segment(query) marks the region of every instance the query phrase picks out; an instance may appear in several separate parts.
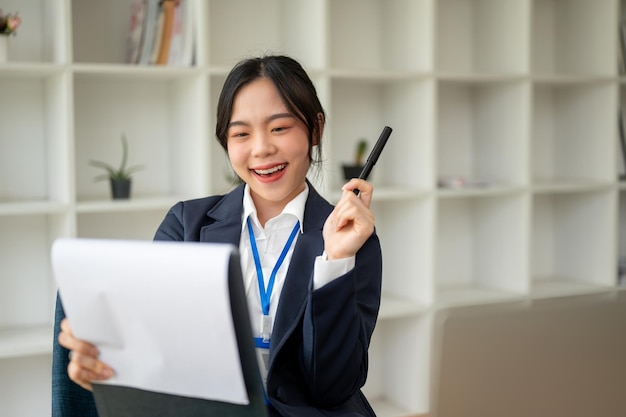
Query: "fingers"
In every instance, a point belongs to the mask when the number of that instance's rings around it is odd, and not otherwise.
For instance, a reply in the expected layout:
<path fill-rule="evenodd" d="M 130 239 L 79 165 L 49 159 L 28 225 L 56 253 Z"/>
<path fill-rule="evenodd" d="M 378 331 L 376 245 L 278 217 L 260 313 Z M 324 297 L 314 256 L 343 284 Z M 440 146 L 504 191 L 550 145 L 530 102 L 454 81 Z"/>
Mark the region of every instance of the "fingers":
<path fill-rule="evenodd" d="M 341 199 L 337 204 L 333 213 L 333 223 L 337 230 L 342 228 L 350 223 L 354 221 L 358 221 L 360 225 L 366 225 L 371 224 L 373 232 L 374 216 L 369 208 L 373 194 L 373 186 L 369 183 L 360 179 L 352 179 L 342 187 L 343 193 Z M 359 196 L 354 194 L 355 189 L 360 191 Z"/>
<path fill-rule="evenodd" d="M 98 357 L 99 353 L 98 349 L 93 345 L 87 342 L 81 340 L 74 337 L 69 322 L 67 318 L 62 320 L 60 327 L 61 327 L 61 332 L 59 333 L 58 340 L 60 345 L 72 351 L 77 352 L 94 357 Z"/>
<path fill-rule="evenodd" d="M 373 186 L 365 180 L 354 178 L 356 179 L 352 179 L 342 187 L 343 192 L 347 191 L 354 192 L 355 190 L 359 190 L 359 197 L 360 199 L 366 207 L 370 206 L 373 194 Z"/>
<path fill-rule="evenodd" d="M 368 237 L 373 230 L 374 220 L 374 214 L 360 199 L 350 191 L 344 191 L 342 198 L 335 208 L 332 221 L 336 230 L 340 230 L 345 227 L 350 225 L 354 227 L 356 232 L 360 234 L 362 228 Z"/>
<path fill-rule="evenodd" d="M 95 358 L 72 350 L 70 362 L 68 366 L 68 375 L 70 379 L 82 387 L 88 390 L 92 390 L 91 382 L 105 380 L 113 376 L 113 370 Z"/>
<path fill-rule="evenodd" d="M 89 343 L 76 338 L 73 334 L 68 320 L 64 319 L 61 323 L 61 332 L 59 333 L 58 340 L 60 345 L 70 350 L 70 362 L 68 366 L 68 375 L 70 379 L 85 389 L 92 390 L 91 382 L 104 380 L 113 376 L 113 371 L 109 366 L 98 360 L 99 352 L 95 346 Z"/>
<path fill-rule="evenodd" d="M 329 260 L 338 259 L 354 256 L 373 232 L 375 221 L 373 212 L 369 208 L 372 197 L 373 187 L 365 181 L 357 179 L 353 179 L 344 186 L 342 196 L 332 212 L 327 219 L 323 231 L 325 250 Z M 360 190 L 360 196 L 354 195 L 355 188 Z"/>

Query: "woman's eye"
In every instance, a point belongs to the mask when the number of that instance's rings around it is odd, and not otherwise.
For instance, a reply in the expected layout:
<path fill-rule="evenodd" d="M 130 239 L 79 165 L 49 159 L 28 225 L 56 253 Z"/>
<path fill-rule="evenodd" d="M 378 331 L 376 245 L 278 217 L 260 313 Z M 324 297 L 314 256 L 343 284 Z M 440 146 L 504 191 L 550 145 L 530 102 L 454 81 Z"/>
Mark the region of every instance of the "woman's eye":
<path fill-rule="evenodd" d="M 232 132 L 230 135 L 230 137 L 235 138 L 243 138 L 247 136 L 247 132 Z"/>
<path fill-rule="evenodd" d="M 288 129 L 288 127 L 286 126 L 279 126 L 281 127 L 276 127 L 271 130 L 274 132 L 282 132 Z"/>

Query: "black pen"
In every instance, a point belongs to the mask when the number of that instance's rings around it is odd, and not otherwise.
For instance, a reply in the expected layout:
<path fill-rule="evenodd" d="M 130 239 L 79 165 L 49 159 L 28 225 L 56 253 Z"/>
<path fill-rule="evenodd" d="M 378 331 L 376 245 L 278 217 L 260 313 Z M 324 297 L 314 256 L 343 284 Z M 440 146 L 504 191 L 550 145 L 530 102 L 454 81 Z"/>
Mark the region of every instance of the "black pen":
<path fill-rule="evenodd" d="M 388 126 L 385 126 L 374 147 L 370 153 L 362 170 L 358 178 L 366 181 L 372 169 L 376 163 L 393 129 Z M 352 191 L 358 196 L 360 192 L 357 188 Z"/>

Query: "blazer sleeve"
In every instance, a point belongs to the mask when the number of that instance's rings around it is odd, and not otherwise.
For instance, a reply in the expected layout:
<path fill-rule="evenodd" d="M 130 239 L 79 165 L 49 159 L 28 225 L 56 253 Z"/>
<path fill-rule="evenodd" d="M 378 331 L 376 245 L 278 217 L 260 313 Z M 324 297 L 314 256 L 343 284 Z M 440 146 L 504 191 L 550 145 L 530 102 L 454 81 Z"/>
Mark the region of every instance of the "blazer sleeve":
<path fill-rule="evenodd" d="M 301 360 L 310 395 L 318 405 L 331 406 L 343 403 L 358 392 L 366 380 L 368 368 L 368 348 L 377 319 L 380 303 L 382 275 L 382 253 L 377 235 L 373 234 L 356 255 L 355 268 L 343 276 L 310 293 L 303 320 L 303 339 Z"/>
<path fill-rule="evenodd" d="M 69 379 L 67 372 L 67 368 L 69 363 L 69 350 L 61 346 L 58 342 L 58 336 L 60 332 L 60 324 L 65 315 L 61 300 L 57 293 L 54 326 L 53 350 L 52 367 L 52 417 L 98 417 L 96 408 L 92 393 L 84 389 Z"/>
<path fill-rule="evenodd" d="M 161 223 L 154 236 L 154 240 L 173 241 L 180 241 L 184 240 L 183 213 L 183 203 L 179 202 L 170 209 Z"/>

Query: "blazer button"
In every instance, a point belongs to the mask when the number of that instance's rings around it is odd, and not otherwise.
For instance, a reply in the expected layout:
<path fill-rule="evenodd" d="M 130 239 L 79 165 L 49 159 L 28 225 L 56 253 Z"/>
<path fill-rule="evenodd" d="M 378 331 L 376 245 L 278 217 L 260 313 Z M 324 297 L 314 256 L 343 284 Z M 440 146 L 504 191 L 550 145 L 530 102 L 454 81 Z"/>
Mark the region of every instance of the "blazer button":
<path fill-rule="evenodd" d="M 284 387 L 278 387 L 275 392 L 275 397 L 280 400 L 284 402 L 286 399 L 285 390 L 282 388 Z"/>

